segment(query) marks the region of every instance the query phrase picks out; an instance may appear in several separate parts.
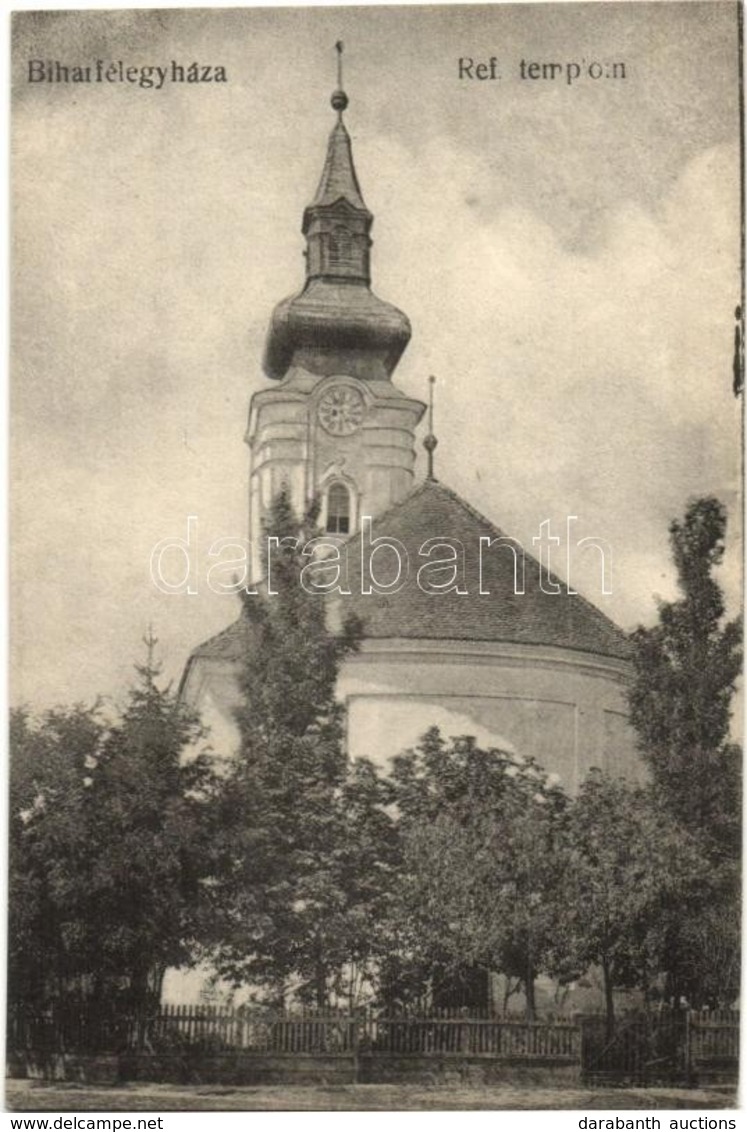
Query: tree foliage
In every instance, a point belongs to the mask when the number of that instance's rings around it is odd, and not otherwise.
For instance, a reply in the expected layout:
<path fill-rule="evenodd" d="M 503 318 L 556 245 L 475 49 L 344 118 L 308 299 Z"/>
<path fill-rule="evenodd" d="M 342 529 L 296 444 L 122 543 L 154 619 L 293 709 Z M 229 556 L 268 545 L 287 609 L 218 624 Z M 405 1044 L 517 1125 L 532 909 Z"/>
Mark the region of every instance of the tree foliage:
<path fill-rule="evenodd" d="M 739 926 L 740 914 L 742 751 L 729 737 L 732 700 L 742 664 L 741 620 L 727 620 L 723 593 L 714 573 L 723 560 L 726 530 L 726 509 L 714 497 L 691 501 L 683 519 L 670 524 L 670 540 L 681 596 L 677 601 L 660 604 L 658 624 L 651 628 L 640 628 L 633 636 L 635 677 L 630 696 L 630 717 L 638 735 L 640 752 L 650 768 L 656 805 L 661 813 L 670 815 L 695 842 L 708 873 L 702 887 L 707 899 L 680 908 L 678 921 L 668 940 L 665 965 L 672 992 L 695 1003 L 728 1004 L 735 999 L 739 984 Z"/>
<path fill-rule="evenodd" d="M 674 520 L 670 526 L 670 542 L 682 597 L 677 601 L 660 604 L 658 624 L 651 628 L 640 628 L 633 635 L 635 679 L 629 698 L 631 721 L 638 735 L 640 752 L 650 768 L 662 805 L 689 829 L 710 843 L 708 852 L 737 857 L 740 843 L 741 750 L 729 740 L 731 704 L 742 661 L 740 620 L 725 620 L 724 597 L 713 572 L 723 559 L 727 517 L 722 503 L 711 497 L 691 502 L 682 521 Z"/>
<path fill-rule="evenodd" d="M 528 1015 L 534 1014 L 534 983 L 538 973 L 566 974 L 566 957 L 557 934 L 558 908 L 556 897 L 566 857 L 567 798 L 534 763 L 497 750 L 481 750 L 470 737 L 446 742 L 436 728 L 430 730 L 416 749 L 394 760 L 393 774 L 401 840 L 402 868 L 398 914 L 408 930 L 409 951 L 417 971 L 433 980 L 435 972 L 449 980 L 467 965 L 520 978 L 526 990 Z"/>
<path fill-rule="evenodd" d="M 297 520 L 286 491 L 281 491 L 271 508 L 264 530 L 276 551 L 269 555 L 269 572 L 258 594 L 244 594 L 243 607 L 248 643 L 239 676 L 241 701 L 237 714 L 241 746 L 223 789 L 225 850 L 217 897 L 222 909 L 216 924 L 216 955 L 220 971 L 232 979 L 264 984 L 279 1001 L 290 992 L 324 1006 L 332 993 L 349 984 L 352 968 L 367 964 L 380 918 L 379 882 L 387 872 L 380 858 L 388 823 L 384 790 L 371 765 L 349 766 L 344 741 L 344 711 L 335 694 L 339 665 L 357 648 L 361 630 L 358 620 L 348 619 L 339 633 L 329 630 L 324 596 L 305 590 L 300 576 L 307 563 L 301 549 L 314 534 L 316 508 Z"/>
<path fill-rule="evenodd" d="M 672 968 L 672 954 L 685 922 L 707 908 L 710 894 L 709 868 L 694 838 L 657 805 L 650 789 L 633 786 L 594 770 L 587 776 L 572 807 L 569 829 L 569 867 L 563 882 L 564 929 L 581 971 L 594 964 L 602 969 L 608 1034 L 614 1030 L 614 989 L 619 988 L 640 988 L 648 1000 L 661 975 Z"/>
<path fill-rule="evenodd" d="M 194 952 L 203 885 L 208 870 L 210 817 L 216 784 L 208 756 L 193 749 L 201 734 L 197 722 L 169 690 L 159 688 L 151 638 L 146 663 L 137 667 L 138 678 L 119 719 L 107 723 L 98 707 L 58 708 L 34 720 L 26 709 L 14 713 L 11 731 L 9 981 L 12 997 L 38 1004 L 70 994 L 139 1009 L 159 994 L 164 968 L 189 961 Z"/>

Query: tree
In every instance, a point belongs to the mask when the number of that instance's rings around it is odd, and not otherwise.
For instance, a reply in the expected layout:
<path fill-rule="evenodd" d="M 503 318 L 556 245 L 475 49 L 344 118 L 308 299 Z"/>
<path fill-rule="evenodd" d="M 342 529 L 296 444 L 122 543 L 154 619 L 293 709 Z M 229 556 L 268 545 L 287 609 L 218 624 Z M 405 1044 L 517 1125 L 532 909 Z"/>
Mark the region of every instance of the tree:
<path fill-rule="evenodd" d="M 201 909 L 211 870 L 211 847 L 218 782 L 209 752 L 196 749 L 203 734 L 197 718 L 176 695 L 156 684 L 160 670 L 154 659 L 155 640 L 148 636 L 146 662 L 137 666 L 138 681 L 131 691 L 120 722 L 109 730 L 92 782 L 92 838 L 103 850 L 94 863 L 92 878 L 98 911 L 108 925 L 100 955 L 101 970 L 127 977 L 127 995 L 135 1005 L 160 998 L 161 981 L 167 967 L 189 964 L 199 951 Z"/>
<path fill-rule="evenodd" d="M 101 752 L 106 730 L 97 708 L 75 707 L 50 710 L 37 721 L 25 707 L 11 712 L 10 737 L 8 982 L 8 999 L 39 1007 L 62 996 L 81 975 L 91 974 L 90 960 L 80 946 L 86 925 L 87 874 L 91 850 L 88 839 L 90 773 Z"/>
<path fill-rule="evenodd" d="M 558 909 L 556 897 L 567 851 L 565 833 L 567 799 L 532 760 L 521 760 L 498 750 L 480 750 L 470 737 L 446 743 L 434 727 L 423 738 L 418 748 L 395 760 L 393 773 L 402 845 L 399 916 L 407 928 L 411 965 L 416 976 L 415 993 L 421 989 L 424 973 L 454 978 L 468 966 L 520 978 L 525 988 L 528 1018 L 535 1016 L 534 985 L 538 973 L 566 974 L 566 957 L 557 933 Z"/>
<path fill-rule="evenodd" d="M 346 895 L 345 912 L 339 923 L 339 935 L 345 951 L 344 984 L 338 988 L 338 994 L 344 995 L 351 1007 L 367 989 L 369 997 L 380 997 L 382 974 L 396 944 L 396 926 L 393 911 L 397 905 L 400 857 L 392 808 L 393 792 L 391 784 L 368 759 L 357 759 L 350 765 L 339 803 L 343 822 L 341 846 L 337 864 L 340 886 Z"/>
<path fill-rule="evenodd" d="M 632 786 L 593 769 L 583 783 L 571 810 L 569 867 L 563 881 L 564 931 L 581 970 L 597 963 L 602 970 L 608 1037 L 614 1032 L 614 989 L 640 987 L 648 998 L 661 973 L 671 973 L 682 925 L 708 909 L 711 893 L 710 870 L 694 838 L 658 806 L 650 790 Z"/>
<path fill-rule="evenodd" d="M 728 1006 L 738 1001 L 740 993 L 740 971 L 741 939 L 739 909 L 739 878 L 736 877 L 731 893 L 723 891 L 721 878 L 716 878 L 716 883 L 705 889 L 706 898 L 686 916 L 681 917 L 677 938 L 673 941 L 676 951 L 669 957 L 676 960 L 676 964 L 669 962 L 677 981 L 670 987 L 673 997 L 682 994 L 695 1008 Z"/>
<path fill-rule="evenodd" d="M 674 520 L 670 526 L 670 540 L 682 598 L 671 603 L 660 603 L 658 624 L 651 628 L 639 628 L 632 636 L 635 677 L 629 696 L 630 719 L 638 734 L 639 749 L 650 770 L 662 804 L 686 827 L 708 843 L 708 854 L 736 858 L 740 851 L 741 750 L 728 740 L 731 703 L 742 661 L 740 620 L 726 621 L 723 594 L 712 573 L 723 559 L 726 522 L 724 505 L 712 497 L 691 501 L 683 521 Z"/>
<path fill-rule="evenodd" d="M 15 713 L 11 741 L 11 996 L 27 1001 L 43 1002 L 71 996 L 139 1012 L 158 1000 L 165 967 L 185 964 L 195 953 L 203 888 L 210 869 L 209 836 L 217 781 L 206 753 L 194 750 L 202 732 L 194 717 L 170 691 L 157 686 L 158 668 L 152 656 L 156 641 L 149 636 L 147 660 L 137 667 L 138 678 L 118 721 L 106 722 L 98 708 L 55 709 L 34 721 L 26 710 Z"/>
<path fill-rule="evenodd" d="M 741 750 L 729 737 L 732 695 L 741 669 L 741 621 L 725 618 L 723 594 L 714 573 L 722 561 L 727 517 L 719 499 L 703 498 L 689 503 L 684 519 L 670 524 L 670 541 L 682 598 L 660 604 L 658 625 L 640 629 L 633 635 L 635 679 L 629 696 L 630 716 L 638 735 L 638 746 L 652 774 L 652 787 L 658 812 L 671 815 L 696 843 L 708 871 L 703 887 L 708 903 L 682 904 L 676 923 L 670 924 L 665 961 L 671 996 L 686 995 L 689 1002 L 717 1005 L 734 1001 L 739 983 L 739 931 L 741 827 Z"/>
<path fill-rule="evenodd" d="M 353 925 L 368 920 L 363 910 L 371 894 L 361 889 L 350 861 L 357 851 L 351 829 L 353 801 L 361 798 L 364 771 L 358 770 L 358 783 L 350 779 L 343 732 L 344 712 L 336 697 L 337 674 L 343 659 L 357 648 L 361 630 L 358 620 L 348 619 L 338 634 L 327 628 L 325 596 L 304 589 L 301 572 L 310 564 L 302 549 L 315 533 L 316 506 L 299 521 L 294 514 L 285 489 L 273 501 L 264 530 L 270 548 L 269 572 L 259 593 L 242 594 L 247 644 L 239 675 L 241 702 L 237 714 L 241 746 L 223 788 L 224 852 L 216 899 L 223 906 L 215 930 L 216 959 L 220 972 L 237 982 L 248 980 L 268 986 L 278 1002 L 290 991 L 323 1007 L 341 979 L 344 965 L 360 954 Z"/>
<path fill-rule="evenodd" d="M 632 636 L 635 675 L 629 698 L 631 721 L 636 729 L 641 753 L 651 771 L 658 809 L 671 814 L 696 841 L 709 867 L 707 890 L 710 902 L 707 912 L 700 908 L 688 920 L 685 908 L 669 943 L 668 961 L 671 986 L 694 1002 L 727 1003 L 734 1000 L 739 977 L 742 757 L 741 748 L 729 739 L 731 704 L 742 661 L 740 619 L 726 620 L 723 593 L 713 573 L 723 560 L 726 529 L 726 509 L 714 497 L 691 501 L 682 520 L 670 524 L 670 539 L 681 595 L 678 601 L 660 604 L 658 623 L 652 628 L 641 628 Z"/>

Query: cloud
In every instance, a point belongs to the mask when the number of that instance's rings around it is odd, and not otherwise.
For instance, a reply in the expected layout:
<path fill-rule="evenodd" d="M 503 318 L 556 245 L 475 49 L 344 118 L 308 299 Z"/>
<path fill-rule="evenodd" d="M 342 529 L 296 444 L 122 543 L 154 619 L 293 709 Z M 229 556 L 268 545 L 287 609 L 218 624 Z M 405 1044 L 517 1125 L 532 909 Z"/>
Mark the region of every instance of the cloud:
<path fill-rule="evenodd" d="M 586 533 L 608 538 L 616 553 L 616 592 L 606 611 L 626 623 L 653 616 L 652 586 L 639 571 L 642 550 L 671 579 L 665 529 L 693 495 L 715 493 L 733 506 L 739 475 L 739 407 L 731 391 L 733 307 L 738 298 L 738 150 L 726 144 L 696 155 L 686 164 L 656 212 L 627 199 L 606 217 L 593 244 L 573 251 L 544 219 L 516 206 L 499 209 L 490 220 L 469 207 L 468 191 L 489 176 L 484 164 L 474 171 L 464 155 L 434 147 L 417 166 L 406 164 L 394 148 L 387 160 L 408 172 L 397 185 L 397 210 L 391 202 L 387 247 L 378 253 L 386 266 L 386 290 L 399 297 L 415 325 L 413 343 L 401 369 L 411 392 L 422 392 L 427 371 L 437 373 L 438 473 L 524 542 L 544 518 L 578 514 Z M 426 215 L 430 259 L 439 266 L 424 287 L 410 265 L 421 258 L 420 237 L 406 218 Z M 585 579 L 595 601 L 600 585 L 590 564 Z M 728 580 L 733 598 L 736 574 L 731 559 Z"/>

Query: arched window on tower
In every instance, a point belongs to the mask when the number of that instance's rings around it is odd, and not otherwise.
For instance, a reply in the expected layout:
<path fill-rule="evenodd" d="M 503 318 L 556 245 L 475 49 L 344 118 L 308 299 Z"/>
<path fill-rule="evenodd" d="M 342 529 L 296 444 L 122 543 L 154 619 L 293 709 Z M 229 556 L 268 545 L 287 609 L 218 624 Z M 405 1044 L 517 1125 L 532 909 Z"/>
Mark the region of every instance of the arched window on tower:
<path fill-rule="evenodd" d="M 334 534 L 350 534 L 351 522 L 351 501 L 349 489 L 341 482 L 335 482 L 329 488 L 327 494 L 326 523 L 326 532 Z"/>

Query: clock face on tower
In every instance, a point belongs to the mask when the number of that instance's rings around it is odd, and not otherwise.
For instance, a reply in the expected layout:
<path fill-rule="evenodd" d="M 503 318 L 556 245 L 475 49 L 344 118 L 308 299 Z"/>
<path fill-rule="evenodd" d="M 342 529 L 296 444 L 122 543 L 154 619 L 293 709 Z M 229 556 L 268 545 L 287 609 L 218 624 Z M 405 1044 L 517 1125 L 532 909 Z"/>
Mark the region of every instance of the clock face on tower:
<path fill-rule="evenodd" d="M 334 386 L 323 395 L 319 402 L 317 410 L 318 419 L 323 428 L 332 435 L 341 436 L 352 435 L 359 427 L 365 414 L 365 402 L 360 393 L 351 386 Z"/>

